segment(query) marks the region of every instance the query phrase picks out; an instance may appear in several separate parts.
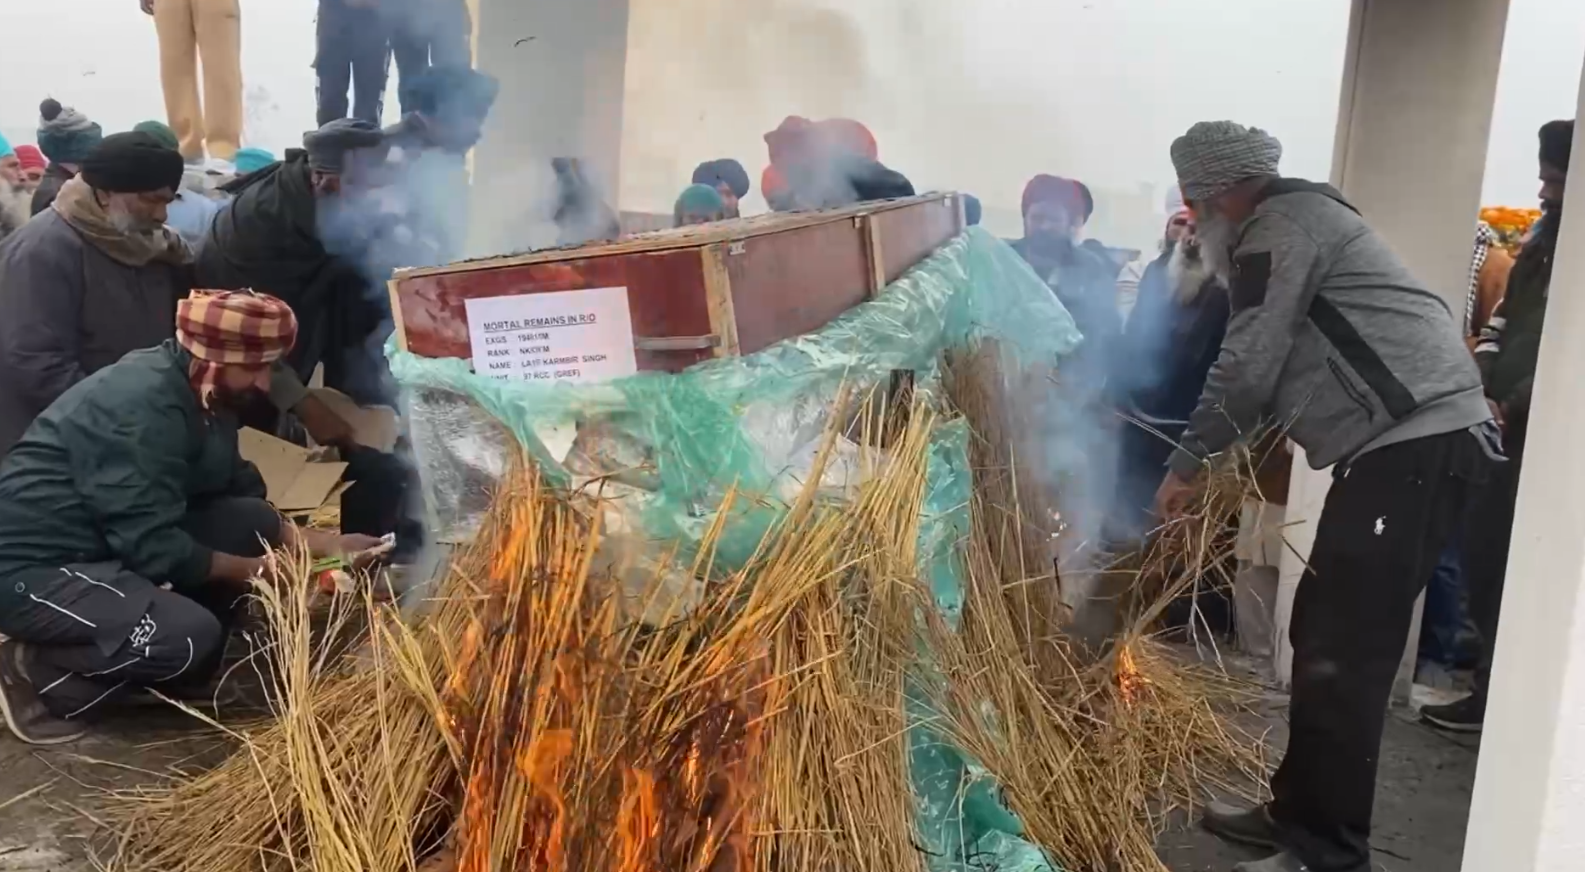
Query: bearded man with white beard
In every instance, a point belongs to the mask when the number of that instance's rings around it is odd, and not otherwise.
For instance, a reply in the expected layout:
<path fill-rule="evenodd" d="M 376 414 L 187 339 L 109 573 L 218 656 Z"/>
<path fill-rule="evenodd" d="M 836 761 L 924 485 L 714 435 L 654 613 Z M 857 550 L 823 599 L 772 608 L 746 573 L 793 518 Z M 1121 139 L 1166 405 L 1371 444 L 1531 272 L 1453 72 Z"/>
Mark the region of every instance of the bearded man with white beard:
<path fill-rule="evenodd" d="M 183 172 L 182 156 L 146 133 L 132 132 L 106 137 L 83 161 L 80 175 L 64 183 L 55 201 L 0 244 L 0 386 L 0 455 L 5 454 L 34 418 L 70 387 L 133 349 L 155 346 L 171 336 L 177 303 L 191 289 L 191 252 L 176 233 L 164 225 L 167 205 L 173 200 Z"/>
<path fill-rule="evenodd" d="M 1314 469 L 1333 467 L 1333 478 L 1293 607 L 1289 632 L 1293 650 L 1290 736 L 1284 759 L 1271 782 L 1271 803 L 1248 811 L 1214 803 L 1206 811 L 1204 826 L 1223 838 L 1277 852 L 1264 860 L 1239 864 L 1234 872 L 1365 872 L 1371 867 L 1369 841 L 1378 755 L 1386 708 L 1418 596 L 1457 522 L 1502 461 L 1500 443 L 1476 368 L 1446 303 L 1420 283 L 1339 192 L 1327 185 L 1278 177 L 1281 143 L 1263 131 L 1224 121 L 1198 123 L 1172 144 L 1171 155 L 1207 259 L 1228 284 L 1231 314 L 1222 347 L 1156 498 L 1157 512 L 1168 520 L 1181 515 L 1202 471 L 1236 443 L 1275 425 L 1304 448 Z"/>
<path fill-rule="evenodd" d="M 1203 247 L 1196 234 L 1192 213 L 1185 209 L 1170 218 L 1160 256 L 1147 266 L 1139 284 L 1137 299 L 1116 347 L 1107 384 L 1123 422 L 1119 437 L 1118 503 L 1113 511 L 1114 536 L 1133 539 L 1153 526 L 1154 495 L 1169 458 L 1199 400 L 1209 370 L 1219 353 L 1229 313 L 1227 291 L 1203 256 Z"/>

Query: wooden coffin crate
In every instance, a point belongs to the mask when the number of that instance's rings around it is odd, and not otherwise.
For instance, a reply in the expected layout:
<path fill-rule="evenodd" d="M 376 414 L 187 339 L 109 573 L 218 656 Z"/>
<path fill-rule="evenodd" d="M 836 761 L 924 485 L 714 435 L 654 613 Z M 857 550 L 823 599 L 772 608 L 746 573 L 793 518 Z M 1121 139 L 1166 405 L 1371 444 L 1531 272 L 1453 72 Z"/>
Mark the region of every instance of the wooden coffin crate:
<path fill-rule="evenodd" d="M 603 288 L 626 288 L 639 370 L 677 371 L 708 357 L 750 354 L 786 338 L 813 331 L 868 297 L 960 233 L 964 226 L 960 198 L 953 194 L 934 194 L 818 212 L 771 215 L 651 233 L 610 243 L 461 262 L 441 267 L 400 271 L 389 285 L 399 346 L 423 357 L 472 357 L 465 300 Z"/>

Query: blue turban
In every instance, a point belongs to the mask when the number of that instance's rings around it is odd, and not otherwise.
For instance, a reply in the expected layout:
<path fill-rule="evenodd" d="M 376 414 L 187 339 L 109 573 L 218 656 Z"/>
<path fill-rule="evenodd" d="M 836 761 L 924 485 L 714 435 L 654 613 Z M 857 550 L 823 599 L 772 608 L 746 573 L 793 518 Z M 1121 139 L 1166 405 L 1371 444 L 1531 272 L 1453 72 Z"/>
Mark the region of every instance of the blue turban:
<path fill-rule="evenodd" d="M 235 153 L 233 163 L 239 176 L 254 172 L 277 161 L 274 154 L 265 149 L 254 147 L 247 147 L 239 150 Z"/>
<path fill-rule="evenodd" d="M 704 184 L 694 184 L 685 189 L 677 199 L 674 210 L 674 216 L 678 225 L 683 224 L 685 216 L 706 217 L 710 220 L 720 220 L 725 217 L 725 203 L 720 193 L 714 187 Z"/>

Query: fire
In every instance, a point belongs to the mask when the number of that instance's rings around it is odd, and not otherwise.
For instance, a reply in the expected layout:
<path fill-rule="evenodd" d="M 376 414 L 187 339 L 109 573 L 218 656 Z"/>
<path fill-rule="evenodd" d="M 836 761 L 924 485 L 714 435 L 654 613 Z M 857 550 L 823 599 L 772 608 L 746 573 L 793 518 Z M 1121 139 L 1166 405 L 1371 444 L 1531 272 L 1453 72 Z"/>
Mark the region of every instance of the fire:
<path fill-rule="evenodd" d="M 660 872 L 656 856 L 660 831 L 660 813 L 655 779 L 647 770 L 629 769 L 623 773 L 623 798 L 618 812 L 616 829 L 620 843 L 620 863 L 616 872 Z"/>
<path fill-rule="evenodd" d="M 1150 682 L 1138 668 L 1130 646 L 1124 645 L 1118 651 L 1115 670 L 1119 691 L 1125 705 L 1132 707 L 1138 696 Z"/>
<path fill-rule="evenodd" d="M 537 872 L 562 872 L 565 868 L 564 834 L 566 823 L 566 807 L 560 788 L 561 768 L 573 750 L 573 739 L 570 730 L 560 729 L 547 731 L 531 742 L 528 748 L 519 752 L 516 762 L 518 775 L 526 780 L 531 790 L 526 825 L 527 831 L 534 834 L 534 841 L 527 847 L 532 851 L 533 861 L 529 867 Z"/>

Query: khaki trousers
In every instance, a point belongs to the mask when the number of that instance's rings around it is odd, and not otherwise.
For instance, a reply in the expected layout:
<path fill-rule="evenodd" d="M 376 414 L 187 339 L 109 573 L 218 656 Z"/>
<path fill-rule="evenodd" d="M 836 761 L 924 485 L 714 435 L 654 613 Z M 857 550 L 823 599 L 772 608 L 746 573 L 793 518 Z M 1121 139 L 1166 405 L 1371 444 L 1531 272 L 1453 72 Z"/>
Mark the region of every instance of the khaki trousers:
<path fill-rule="evenodd" d="M 242 124 L 242 86 L 239 0 L 154 0 L 154 20 L 159 42 L 162 84 L 169 123 L 176 135 L 184 158 L 202 158 L 206 147 L 210 157 L 231 160 L 239 148 Z M 198 79 L 200 58 L 203 72 L 203 98 L 201 104 Z"/>

